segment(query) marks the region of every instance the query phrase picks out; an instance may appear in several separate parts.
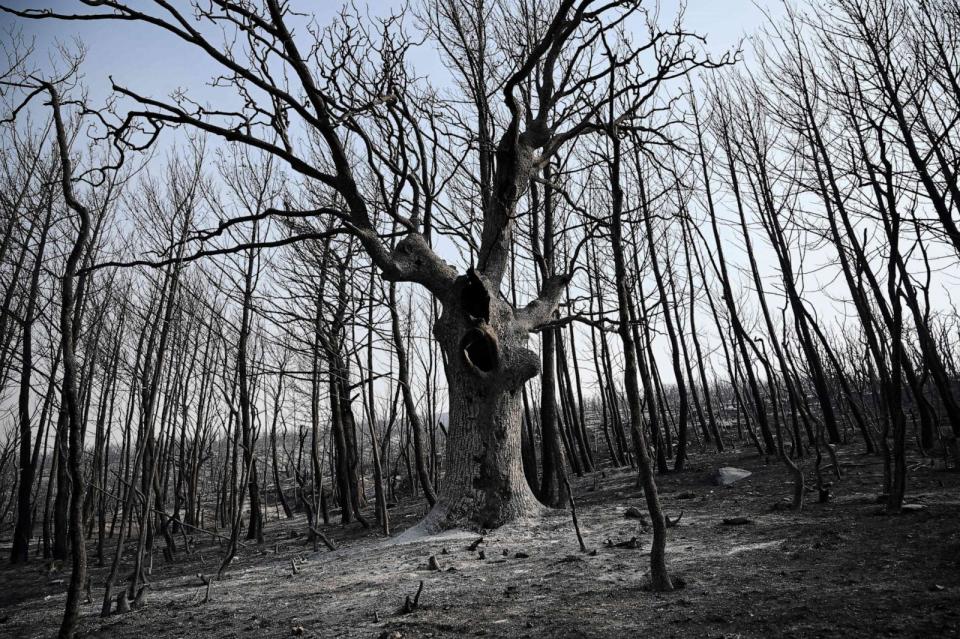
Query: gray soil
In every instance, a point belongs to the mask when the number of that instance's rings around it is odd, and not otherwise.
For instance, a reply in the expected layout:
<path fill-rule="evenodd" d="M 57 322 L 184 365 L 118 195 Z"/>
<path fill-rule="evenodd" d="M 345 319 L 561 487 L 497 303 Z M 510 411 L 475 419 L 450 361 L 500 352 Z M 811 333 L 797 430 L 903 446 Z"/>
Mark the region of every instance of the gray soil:
<path fill-rule="evenodd" d="M 681 523 L 669 531 L 667 562 L 672 575 L 684 586 L 669 594 L 645 590 L 650 535 L 639 520 L 624 518 L 627 507 L 644 505 L 634 474 L 623 470 L 574 480 L 583 535 L 592 554 L 579 551 L 568 511 L 559 511 L 483 534 L 484 541 L 473 550 L 467 548 L 480 534 L 457 530 L 438 537 L 398 536 L 425 514 L 425 505 L 410 500 L 390 510 L 396 537 L 389 539 L 356 525 L 324 529 L 339 547 L 333 552 L 306 543 L 303 517 L 278 522 L 272 509 L 263 547 L 247 544 L 221 581 L 213 582 L 209 602 L 197 573 L 214 574 L 218 563 L 217 540 L 205 539 L 190 558 L 181 553 L 171 565 L 156 551 L 146 607 L 124 615 L 98 617 L 106 570 L 91 556 L 93 601 L 83 606 L 79 636 L 164 639 L 179 637 L 311 637 L 402 638 L 479 636 L 496 637 L 821 637 L 833 636 L 960 637 L 960 476 L 917 461 L 912 464 L 907 500 L 918 507 L 898 516 L 882 515 L 876 501 L 881 469 L 876 457 L 841 454 L 845 475 L 834 483 L 834 498 L 822 505 L 812 492 L 801 514 L 773 507 L 792 491 L 783 465 L 741 452 L 691 458 L 687 472 L 658 478 L 665 509 L 672 518 L 683 512 Z M 50 637 L 58 626 L 69 575 L 36 560 L 26 568 L 0 568 L 0 637 Z M 713 486 L 707 476 L 719 466 L 734 466 L 754 473 L 730 487 Z M 424 587 L 415 611 L 401 611 L 406 597 L 413 598 L 421 581 Z M 750 522 L 727 526 L 722 520 L 738 517 Z M 617 547 L 637 536 L 638 547 Z M 429 557 L 435 556 L 440 570 L 430 570 Z"/>

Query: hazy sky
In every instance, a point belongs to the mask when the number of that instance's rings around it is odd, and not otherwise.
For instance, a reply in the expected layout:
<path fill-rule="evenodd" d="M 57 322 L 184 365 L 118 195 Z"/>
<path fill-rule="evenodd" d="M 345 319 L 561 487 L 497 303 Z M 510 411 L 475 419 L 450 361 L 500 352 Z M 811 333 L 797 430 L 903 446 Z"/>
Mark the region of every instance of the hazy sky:
<path fill-rule="evenodd" d="M 34 42 L 40 65 L 50 53 L 52 60 L 58 57 L 53 49 L 58 43 L 74 49 L 76 40 L 87 50 L 81 73 L 93 104 L 101 103 L 109 94 L 111 77 L 119 84 L 147 96 L 165 97 L 178 89 L 187 89 L 192 97 L 202 102 L 209 99 L 211 89 L 204 88 L 211 78 L 220 71 L 216 64 L 194 48 L 181 42 L 177 38 L 149 25 L 117 21 L 88 21 L 22 20 L 0 13 L 4 37 L 13 29 L 19 29 L 27 39 Z M 735 47 L 765 22 L 764 12 L 781 13 L 782 0 L 688 0 L 684 23 L 686 28 L 705 36 L 710 53 L 718 55 Z M 435 85 L 442 85 L 447 75 L 441 65 L 440 57 L 429 47 L 411 56 L 416 72 L 430 77 Z M 313 14 L 320 25 L 327 24 L 342 6 L 342 2 L 325 0 L 291 0 L 295 11 Z M 0 4 L 23 8 L 47 7 L 59 12 L 76 13 L 92 11 L 74 0 L 0 0 Z M 367 3 L 357 0 L 358 7 L 367 6 L 374 15 L 403 4 L 397 0 L 375 0 Z M 681 6 L 680 0 L 662 0 L 659 13 L 664 22 L 671 21 Z M 670 367 L 664 363 L 660 370 L 666 381 L 673 379 Z M 137 7 L 152 4 L 147 0 L 128 0 Z M 657 352 L 665 349 L 665 343 L 654 345 Z M 183 0 L 173 0 L 177 6 L 187 5 Z M 762 259 L 766 247 L 758 246 Z M 412 5 L 421 0 L 411 0 Z"/>
<path fill-rule="evenodd" d="M 95 99 L 104 97 L 109 87 L 109 76 L 124 85 L 159 97 L 179 88 L 196 89 L 204 84 L 216 70 L 216 65 L 172 36 L 148 25 L 115 21 L 91 22 L 25 21 L 0 13 L 4 40 L 11 28 L 21 28 L 26 38 L 35 40 L 36 48 L 41 54 L 58 42 L 69 45 L 77 38 L 87 50 L 84 68 L 84 79 Z M 755 31 L 764 21 L 763 11 L 778 11 L 781 0 L 688 0 L 685 23 L 688 28 L 707 36 L 710 50 L 717 53 L 737 45 L 741 38 Z M 0 0 L 4 4 L 18 8 L 45 7 L 66 13 L 92 11 L 74 0 Z M 328 0 L 293 0 L 294 10 L 314 14 L 319 24 L 326 24 L 343 3 Z M 424 74 L 437 75 L 428 67 L 439 64 L 438 57 L 425 50 L 417 57 L 417 71 Z M 375 14 L 403 4 L 396 0 L 375 0 L 367 3 L 357 2 L 358 6 L 367 6 Z M 679 0 L 664 0 L 660 4 L 662 16 L 666 19 L 675 15 L 680 5 Z M 138 6 L 149 4 L 143 0 L 132 0 L 131 4 Z M 183 6 L 187 3 L 174 0 L 174 4 Z"/>
<path fill-rule="evenodd" d="M 20 30 L 28 41 L 33 41 L 37 52 L 36 63 L 57 58 L 55 47 L 58 43 L 74 49 L 74 40 L 87 49 L 81 76 L 94 104 L 101 103 L 110 93 L 110 76 L 118 83 L 143 95 L 164 98 L 178 89 L 186 89 L 192 97 L 202 102 L 209 100 L 211 92 L 205 85 L 221 70 L 208 57 L 161 30 L 148 25 L 116 21 L 77 22 L 24 20 L 0 13 L 0 36 L 6 40 L 12 30 Z M 776 18 L 783 14 L 783 0 L 687 0 L 684 22 L 686 28 L 706 37 L 708 50 L 716 56 L 735 47 L 763 26 L 768 14 Z M 833 249 L 804 254 L 806 298 L 828 327 L 842 324 L 849 311 L 846 301 L 848 294 L 836 277 Z M 439 56 L 428 44 L 410 57 L 417 74 L 428 76 L 435 86 L 443 86 L 447 77 Z M 290 0 L 295 11 L 313 15 L 319 25 L 326 25 L 344 4 L 338 0 Z M 47 7 L 65 13 L 93 11 L 75 0 L 0 0 L 0 4 L 21 8 Z M 960 296 L 960 285 L 950 274 L 939 274 L 931 293 L 935 307 L 943 307 Z M 777 295 L 779 277 L 774 266 L 776 262 L 764 240 L 760 237 L 754 243 L 764 275 L 772 277 L 768 295 Z M 375 15 L 403 5 L 402 0 L 356 0 L 357 6 Z M 654 347 L 665 382 L 672 380 L 665 338 L 657 338 Z M 729 242 L 724 238 L 728 258 L 735 264 L 744 262 L 737 231 L 730 231 Z M 681 6 L 681 0 L 663 0 L 658 4 L 663 22 L 671 21 Z M 710 331 L 710 321 L 702 316 L 698 321 L 700 332 Z M 152 5 L 151 0 L 127 0 L 137 7 Z M 730 213 L 725 202 L 720 202 L 721 217 Z M 177 6 L 188 6 L 187 0 L 171 0 Z M 749 63 L 749 42 L 742 42 Z M 654 0 L 648 0 L 647 7 L 655 6 Z M 408 0 L 413 5 L 423 0 Z"/>
<path fill-rule="evenodd" d="M 202 102 L 209 99 L 210 91 L 204 87 L 220 69 L 209 58 L 157 28 L 141 24 L 115 21 L 79 22 L 21 20 L 0 13 L 0 25 L 5 35 L 12 29 L 21 29 L 25 37 L 35 43 L 39 63 L 57 43 L 71 47 L 73 39 L 79 41 L 88 52 L 81 72 L 94 105 L 106 98 L 110 89 L 109 78 L 141 94 L 163 98 L 178 89 L 187 89 L 192 97 Z M 783 14 L 783 0 L 688 0 L 684 19 L 686 28 L 705 36 L 710 53 L 718 55 L 736 46 L 764 25 L 767 13 L 776 18 Z M 833 249 L 804 253 L 806 299 L 828 324 L 842 324 L 850 310 L 845 301 L 848 295 L 836 275 Z M 429 76 L 435 86 L 444 84 L 447 77 L 439 57 L 429 44 L 411 56 L 417 74 Z M 343 4 L 336 0 L 291 0 L 295 11 L 314 15 L 317 23 L 326 25 Z M 960 286 L 952 274 L 939 274 L 931 293 L 935 307 L 943 307 L 960 297 Z M 19 8 L 46 7 L 65 13 L 90 11 L 75 0 L 0 0 L 0 4 L 8 4 Z M 754 243 L 762 269 L 772 277 L 769 293 L 775 296 L 779 280 L 769 248 L 761 238 Z M 400 0 L 355 1 L 361 10 L 366 6 L 372 14 L 380 14 L 403 5 Z M 733 264 L 744 262 L 737 231 L 730 231 L 727 253 Z M 680 0 L 662 0 L 659 5 L 662 20 L 671 21 L 681 6 Z M 128 0 L 137 6 L 151 5 L 150 0 Z M 730 213 L 726 203 L 720 203 L 721 217 Z M 661 365 L 665 379 L 671 377 L 669 366 Z M 187 5 L 186 0 L 172 0 L 178 7 Z M 744 47 L 749 65 L 749 44 L 745 42 Z M 704 319 L 700 324 L 701 330 L 710 323 Z M 409 0 L 414 6 L 423 0 Z M 652 0 L 646 6 L 655 6 Z"/>

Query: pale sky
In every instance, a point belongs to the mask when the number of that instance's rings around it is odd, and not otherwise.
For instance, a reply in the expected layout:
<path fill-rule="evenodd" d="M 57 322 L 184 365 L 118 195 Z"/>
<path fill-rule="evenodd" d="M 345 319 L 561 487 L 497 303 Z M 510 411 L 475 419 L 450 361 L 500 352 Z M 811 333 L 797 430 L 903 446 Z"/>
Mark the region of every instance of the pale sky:
<path fill-rule="evenodd" d="M 88 51 L 83 72 L 92 97 L 101 99 L 109 88 L 109 76 L 124 85 L 147 94 L 163 96 L 178 88 L 189 88 L 194 91 L 204 85 L 216 70 L 216 64 L 174 37 L 148 25 L 120 21 L 68 22 L 48 20 L 37 21 L 21 20 L 0 13 L 0 22 L 5 40 L 11 28 L 20 28 L 26 37 L 35 41 L 37 51 L 42 54 L 58 42 L 69 45 L 77 38 Z M 686 27 L 708 37 L 709 50 L 717 54 L 737 45 L 741 38 L 755 31 L 764 21 L 763 10 L 780 14 L 781 0 L 688 0 L 686 11 Z M 94 11 L 73 0 L 2 0 L 2 4 L 17 8 L 49 8 L 60 12 L 75 13 Z M 326 24 L 344 3 L 325 0 L 295 0 L 291 3 L 294 10 L 315 15 L 318 24 Z M 433 76 L 441 73 L 438 56 L 425 52 L 416 59 L 419 72 Z M 368 7 L 374 15 L 404 4 L 397 0 L 375 0 L 367 3 L 357 2 L 359 7 Z M 666 20 L 675 15 L 681 4 L 678 0 L 662 0 L 660 14 Z M 132 0 L 133 6 L 145 6 L 144 0 Z M 430 65 L 435 65 L 437 72 L 432 72 Z M 187 3 L 175 1 L 177 7 Z"/>
<path fill-rule="evenodd" d="M 91 21 L 24 20 L 0 13 L 0 43 L 6 44 L 12 31 L 19 31 L 35 48 L 34 64 L 49 67 L 49 60 L 59 60 L 58 44 L 74 50 L 78 43 L 87 51 L 80 75 L 93 107 L 103 103 L 110 95 L 110 79 L 142 95 L 164 99 L 181 88 L 197 101 L 224 104 L 207 85 L 221 68 L 202 52 L 155 27 L 134 22 Z M 741 45 L 747 67 L 751 61 L 749 38 L 763 27 L 769 17 L 777 19 L 784 14 L 784 0 L 686 0 L 684 27 L 705 37 L 707 50 L 716 57 Z M 835 249 L 829 248 L 803 253 L 805 299 L 828 333 L 852 320 L 847 291 L 836 275 Z M 737 290 L 756 301 L 747 274 L 739 229 L 722 229 L 725 250 Z M 780 277 L 776 261 L 761 231 L 753 239 L 769 300 L 777 309 L 782 305 Z M 441 57 L 428 42 L 419 50 L 413 51 L 409 59 L 417 75 L 427 76 L 433 86 L 441 88 L 449 82 Z M 934 309 L 946 309 L 960 297 L 960 280 L 953 267 L 937 273 L 930 292 Z M 706 356 L 719 377 L 726 377 L 712 320 L 703 305 L 697 311 L 697 327 Z M 290 0 L 293 11 L 313 16 L 318 25 L 327 25 L 345 3 L 338 0 Z M 20 8 L 48 8 L 61 13 L 83 13 L 95 11 L 76 0 L 0 0 L 0 4 Z M 671 385 L 675 381 L 667 338 L 661 334 L 654 338 L 653 353 L 663 382 Z M 354 0 L 360 11 L 378 15 L 403 6 L 403 0 Z M 720 218 L 734 219 L 734 213 L 722 183 L 721 170 L 715 177 Z M 658 11 L 663 24 L 669 24 L 681 7 L 682 0 L 661 0 Z M 585 354 L 578 356 L 587 393 L 591 395 L 597 390 L 591 364 Z M 934 247 L 934 255 L 945 253 L 951 265 L 955 263 L 953 250 Z M 578 346 L 589 344 L 589 338 L 578 324 Z M 150 0 L 126 0 L 138 8 L 153 5 Z M 616 359 L 620 350 L 615 338 L 608 341 Z M 188 7 L 188 0 L 170 0 L 176 7 Z M 440 248 L 446 259 L 456 261 L 455 257 Z M 376 367 L 382 371 L 387 364 L 377 361 Z M 533 336 L 530 346 L 537 349 L 537 338 Z M 645 5 L 652 9 L 655 0 L 648 0 Z M 160 144 L 172 142 L 170 134 Z M 415 6 L 424 0 L 408 0 Z M 748 308 L 747 316 L 753 315 L 754 308 Z M 536 380 L 530 388 L 539 388 Z"/>
<path fill-rule="evenodd" d="M 12 29 L 20 29 L 27 40 L 34 42 L 39 64 L 58 43 L 72 48 L 77 40 L 87 51 L 81 73 L 93 104 L 101 103 L 109 94 L 111 77 L 118 83 L 143 95 L 164 97 L 179 89 L 186 89 L 193 98 L 204 101 L 211 95 L 206 83 L 220 70 L 217 64 L 194 48 L 179 41 L 176 37 L 150 25 L 117 21 L 91 21 L 23 20 L 0 13 L 0 22 L 5 36 Z M 684 23 L 686 28 L 706 37 L 708 50 L 716 56 L 736 47 L 766 22 L 765 12 L 777 17 L 783 13 L 782 0 L 688 0 Z M 411 57 L 416 73 L 429 76 L 434 85 L 443 85 L 447 76 L 439 56 L 428 45 Z M 0 0 L 4 4 L 20 8 L 47 7 L 59 12 L 76 13 L 95 11 L 74 0 Z M 343 2 L 292 0 L 293 10 L 314 15 L 317 23 L 324 25 L 338 12 Z M 376 0 L 365 4 L 357 0 L 359 8 L 368 7 L 372 14 L 384 13 L 403 4 L 400 0 Z M 663 0 L 660 4 L 660 17 L 665 22 L 671 21 L 682 4 L 679 0 Z M 658 358 L 664 379 L 672 379 L 668 358 L 660 351 Z M 758 240 L 757 247 L 762 262 L 773 263 L 767 252 L 763 242 Z M 151 4 L 146 0 L 129 0 L 137 7 Z M 727 248 L 733 261 L 738 261 L 738 250 Z M 709 325 L 705 318 L 701 322 L 701 331 Z M 744 41 L 743 46 L 749 58 L 749 44 Z M 665 345 L 657 344 L 656 351 L 665 350 Z M 186 2 L 174 0 L 178 7 Z"/>
<path fill-rule="evenodd" d="M 214 62 L 188 45 L 152 26 L 129 22 L 112 21 L 78 22 L 22 20 L 0 13 L 1 36 L 6 40 L 11 29 L 20 29 L 27 40 L 34 42 L 40 64 L 58 43 L 72 49 L 74 40 L 81 42 L 87 53 L 81 73 L 93 104 L 101 103 L 109 94 L 109 78 L 143 95 L 165 97 L 178 89 L 187 89 L 192 97 L 204 102 L 209 94 L 206 84 L 220 70 Z M 717 56 L 735 47 L 764 25 L 768 14 L 775 18 L 783 14 L 783 0 L 687 0 L 684 27 L 707 37 L 707 49 Z M 439 55 L 428 45 L 410 57 L 417 73 L 428 76 L 434 85 L 444 85 L 447 76 Z M 320 25 L 326 25 L 342 6 L 343 2 L 318 0 L 291 0 L 292 10 L 313 15 Z M 827 323 L 843 323 L 843 302 L 831 299 L 827 291 L 809 291 L 809 300 Z M 95 11 L 74 0 L 0 0 L 0 4 L 21 8 L 46 7 L 64 13 Z M 375 15 L 403 5 L 400 0 L 375 0 L 367 3 L 357 0 L 357 6 Z M 935 300 L 960 297 L 957 283 L 949 279 L 932 292 Z M 661 0 L 660 13 L 663 22 L 670 21 L 682 5 L 680 0 Z M 672 377 L 664 343 L 655 345 L 662 376 L 668 382 Z M 756 246 L 761 264 L 775 264 L 764 241 L 757 239 Z M 830 252 L 820 255 L 807 255 L 813 266 L 828 264 L 835 258 Z M 740 253 L 734 245 L 727 248 L 729 258 L 735 262 L 742 262 Z M 816 278 L 828 286 L 833 277 L 829 273 Z M 152 4 L 147 0 L 128 0 L 137 7 Z M 704 318 L 699 321 L 701 331 L 708 330 L 709 322 Z M 745 41 L 742 45 L 749 62 L 749 43 Z M 186 6 L 185 0 L 172 0 L 176 6 Z M 771 267 L 770 273 L 776 280 L 776 272 Z M 421 0 L 410 0 L 411 4 L 418 4 Z"/>

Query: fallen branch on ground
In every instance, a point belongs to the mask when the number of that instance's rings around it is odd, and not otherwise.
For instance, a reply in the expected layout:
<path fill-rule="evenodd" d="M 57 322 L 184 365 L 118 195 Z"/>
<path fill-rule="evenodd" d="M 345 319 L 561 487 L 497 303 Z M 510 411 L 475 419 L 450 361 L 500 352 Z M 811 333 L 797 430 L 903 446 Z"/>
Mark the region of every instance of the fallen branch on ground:
<path fill-rule="evenodd" d="M 337 548 L 335 544 L 322 532 L 315 528 L 309 525 L 309 529 L 313 537 L 310 539 L 315 542 L 319 538 L 330 551 L 335 551 Z"/>

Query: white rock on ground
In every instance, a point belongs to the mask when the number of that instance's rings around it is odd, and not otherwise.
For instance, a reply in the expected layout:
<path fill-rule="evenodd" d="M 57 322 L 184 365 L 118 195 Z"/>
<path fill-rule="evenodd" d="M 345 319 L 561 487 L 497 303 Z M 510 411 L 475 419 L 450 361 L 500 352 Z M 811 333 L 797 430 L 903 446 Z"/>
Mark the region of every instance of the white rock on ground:
<path fill-rule="evenodd" d="M 721 467 L 710 473 L 709 480 L 711 484 L 718 486 L 728 486 L 748 477 L 752 474 L 750 471 L 734 467 Z"/>

